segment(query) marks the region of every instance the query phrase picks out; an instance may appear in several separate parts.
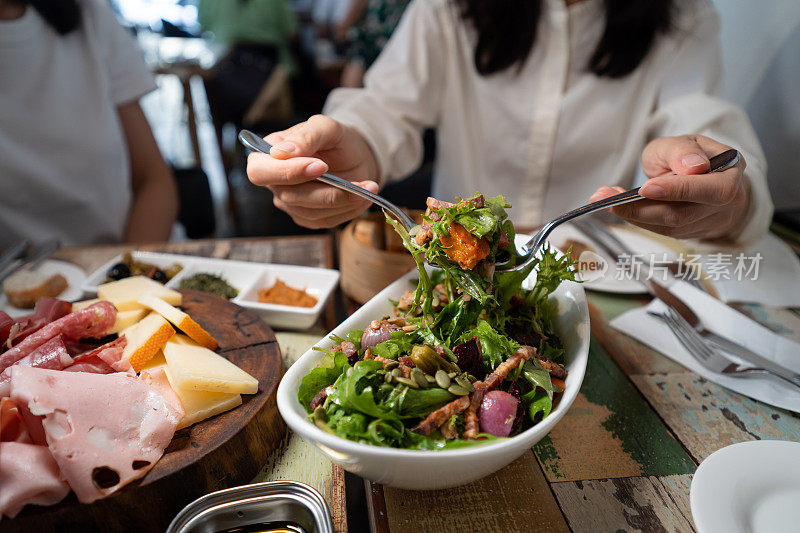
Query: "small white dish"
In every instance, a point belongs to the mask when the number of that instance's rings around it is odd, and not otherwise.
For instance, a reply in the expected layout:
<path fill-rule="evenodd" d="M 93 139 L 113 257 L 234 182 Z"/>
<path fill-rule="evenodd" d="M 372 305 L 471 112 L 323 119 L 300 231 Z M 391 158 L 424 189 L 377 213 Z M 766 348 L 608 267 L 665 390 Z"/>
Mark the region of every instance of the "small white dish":
<path fill-rule="evenodd" d="M 308 329 L 316 322 L 329 298 L 338 284 L 339 274 L 337 270 L 289 265 L 231 260 L 163 253 L 132 251 L 134 260 L 165 267 L 178 262 L 183 268 L 179 273 L 166 283 L 166 287 L 176 289 L 180 287 L 181 281 L 197 273 L 207 273 L 219 276 L 240 292 L 230 300 L 236 304 L 255 311 L 272 327 L 284 329 Z M 307 308 L 263 303 L 258 301 L 258 291 L 263 288 L 270 288 L 278 278 L 293 288 L 304 289 L 318 299 L 315 307 Z M 108 269 L 122 259 L 121 254 L 99 268 L 90 275 L 83 287 L 84 291 L 89 294 L 96 294 L 97 286 L 105 282 Z"/>
<path fill-rule="evenodd" d="M 690 506 L 695 525 L 699 533 L 772 533 L 796 531 L 800 530 L 800 442 L 764 440 L 739 443 L 728 446 L 713 453 L 700 464 L 693 478 L 690 491 Z"/>
<path fill-rule="evenodd" d="M 63 275 L 66 279 L 68 284 L 67 288 L 60 294 L 55 297 L 66 301 L 73 302 L 79 300 L 83 294 L 82 286 L 87 278 L 85 272 L 79 267 L 72 263 L 58 260 L 49 259 L 44 261 L 37 267 L 37 271 L 41 272 L 48 276 L 59 273 Z M 0 289 L 0 309 L 13 318 L 26 315 L 32 313 L 32 309 L 26 309 L 15 307 L 10 305 L 3 291 Z"/>
<path fill-rule="evenodd" d="M 558 314 L 555 320 L 556 330 L 565 343 L 567 371 L 566 390 L 550 415 L 533 427 L 516 436 L 495 442 L 452 450 L 432 451 L 419 451 L 376 446 L 354 442 L 321 430 L 308 420 L 306 411 L 297 398 L 298 387 L 303 377 L 317 365 L 323 354 L 312 348 L 290 367 L 280 383 L 277 395 L 279 411 L 289 427 L 307 441 L 313 444 L 334 462 L 351 472 L 382 484 L 400 488 L 419 490 L 437 489 L 461 485 L 493 473 L 512 462 L 547 434 L 566 412 L 577 395 L 583 379 L 587 362 L 590 336 L 588 308 L 583 288 L 575 282 L 563 282 L 551 296 L 558 303 Z M 388 299 L 398 299 L 407 289 L 412 288 L 411 280 L 418 277 L 418 272 L 413 270 L 380 292 L 315 346 L 328 349 L 335 344 L 330 335 L 342 336 L 354 329 L 364 329 L 372 320 L 391 313 L 392 306 Z"/>

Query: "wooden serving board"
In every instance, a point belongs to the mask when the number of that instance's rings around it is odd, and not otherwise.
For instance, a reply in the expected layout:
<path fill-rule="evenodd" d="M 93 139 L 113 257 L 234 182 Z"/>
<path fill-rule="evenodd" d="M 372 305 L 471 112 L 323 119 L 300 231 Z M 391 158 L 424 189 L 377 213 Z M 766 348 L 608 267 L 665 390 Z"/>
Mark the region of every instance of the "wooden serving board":
<path fill-rule="evenodd" d="M 184 296 L 182 308 L 220 342 L 219 353 L 258 379 L 259 391 L 254 395 L 243 395 L 243 404 L 232 410 L 177 432 L 164 455 L 146 476 L 104 499 L 88 504 L 80 504 L 73 493 L 59 504 L 51 507 L 28 506 L 13 520 L 2 519 L 0 528 L 3 532 L 134 531 L 145 532 L 154 531 L 163 532 L 177 513 L 189 502 L 207 493 L 229 487 L 248 483 L 265 463 L 269 454 L 279 445 L 287 429 L 278 412 L 275 393 L 283 371 L 280 351 L 273 331 L 254 313 L 219 297 L 198 291 L 181 290 Z"/>

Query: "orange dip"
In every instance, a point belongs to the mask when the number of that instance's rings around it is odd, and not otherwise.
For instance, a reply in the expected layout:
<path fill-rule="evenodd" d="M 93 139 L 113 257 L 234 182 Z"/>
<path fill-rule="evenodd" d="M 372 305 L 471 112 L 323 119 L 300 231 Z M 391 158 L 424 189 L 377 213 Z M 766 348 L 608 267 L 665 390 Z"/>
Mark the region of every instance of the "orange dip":
<path fill-rule="evenodd" d="M 309 294 L 304 290 L 294 288 L 287 285 L 278 279 L 272 287 L 259 290 L 258 302 L 268 303 L 300 307 L 314 307 L 317 302 L 317 298 Z"/>
<path fill-rule="evenodd" d="M 478 238 L 473 235 L 463 226 L 457 223 L 452 223 L 449 229 L 449 235 L 441 235 L 440 240 L 445 250 L 446 255 L 452 260 L 456 262 L 464 270 L 472 270 L 477 264 L 489 254 L 490 248 L 487 240 L 483 238 Z"/>

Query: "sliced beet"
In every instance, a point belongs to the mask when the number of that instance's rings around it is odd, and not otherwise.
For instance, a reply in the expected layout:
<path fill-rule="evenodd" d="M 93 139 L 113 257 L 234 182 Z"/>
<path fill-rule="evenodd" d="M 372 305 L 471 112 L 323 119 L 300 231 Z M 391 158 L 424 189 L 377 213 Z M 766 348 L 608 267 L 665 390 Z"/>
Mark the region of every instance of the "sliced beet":
<path fill-rule="evenodd" d="M 479 379 L 483 379 L 486 375 L 486 371 L 482 362 L 481 351 L 476 336 L 471 339 L 453 347 L 453 351 L 457 358 L 457 365 L 463 372 L 467 372 Z"/>

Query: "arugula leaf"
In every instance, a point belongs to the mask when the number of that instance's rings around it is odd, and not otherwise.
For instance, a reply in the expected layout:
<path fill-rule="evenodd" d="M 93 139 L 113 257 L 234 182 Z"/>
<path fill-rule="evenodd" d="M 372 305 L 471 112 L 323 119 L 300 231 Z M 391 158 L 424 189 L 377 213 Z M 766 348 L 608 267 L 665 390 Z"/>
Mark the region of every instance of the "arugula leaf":
<path fill-rule="evenodd" d="M 358 361 L 353 368 L 353 372 L 344 375 L 332 392 L 328 395 L 328 399 L 348 411 L 357 411 L 376 418 L 399 420 L 398 415 L 389 407 L 382 402 L 380 397 L 376 398 L 376 392 L 380 390 L 380 386 L 383 382 L 382 378 L 376 371 L 384 367 L 378 360 Z"/>
<path fill-rule="evenodd" d="M 319 365 L 310 371 L 301 381 L 298 391 L 298 401 L 310 412 L 310 403 L 313 399 L 322 389 L 331 385 L 336 381 L 346 368 L 349 368 L 347 357 L 341 352 L 329 353 L 320 361 Z"/>
<path fill-rule="evenodd" d="M 373 354 L 382 357 L 395 360 L 400 356 L 409 354 L 418 336 L 412 332 L 408 332 L 401 330 L 391 332 L 391 339 L 382 342 L 370 349 Z"/>
<path fill-rule="evenodd" d="M 426 389 L 412 389 L 405 386 L 399 386 L 394 388 L 384 403 L 397 413 L 400 418 L 424 418 L 433 411 L 443 406 L 447 403 L 455 399 L 455 396 L 446 390 L 437 387 L 433 387 Z"/>
<path fill-rule="evenodd" d="M 545 391 L 540 389 L 536 389 L 522 396 L 521 399 L 531 421 L 535 423 L 537 421 L 536 417 L 540 412 L 542 415 L 542 419 L 548 416 L 552 409 L 552 396 Z"/>
<path fill-rule="evenodd" d="M 509 357 L 519 348 L 519 344 L 498 332 L 485 320 L 480 320 L 476 327 L 464 334 L 458 341 L 465 342 L 475 336 L 480 345 L 482 358 L 485 366 L 492 371 L 495 368 Z"/>

